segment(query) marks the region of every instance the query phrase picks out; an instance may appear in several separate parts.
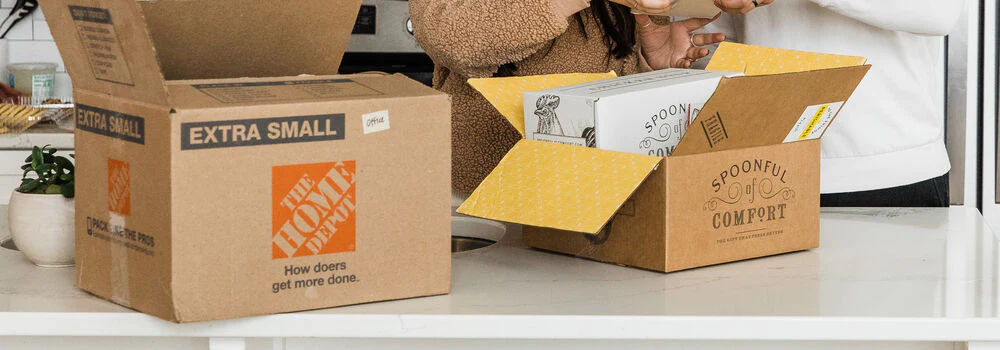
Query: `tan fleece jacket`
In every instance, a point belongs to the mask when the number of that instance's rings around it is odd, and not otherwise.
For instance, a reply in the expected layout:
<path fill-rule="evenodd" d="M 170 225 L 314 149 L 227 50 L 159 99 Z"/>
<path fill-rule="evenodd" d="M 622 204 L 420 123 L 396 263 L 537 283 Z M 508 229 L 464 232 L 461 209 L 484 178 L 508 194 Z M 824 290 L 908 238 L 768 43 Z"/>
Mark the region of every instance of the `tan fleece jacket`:
<path fill-rule="evenodd" d="M 583 10 L 584 26 L 582 30 L 576 18 L 561 16 L 553 0 L 410 0 L 410 9 L 416 38 L 435 63 L 434 87 L 452 96 L 452 152 L 453 156 L 452 185 L 459 192 L 469 193 L 482 181 L 521 136 L 482 96 L 466 83 L 469 78 L 492 77 L 503 64 L 514 63 L 517 68 L 512 74 L 519 76 L 546 74 L 614 71 L 621 75 L 635 74 L 640 70 L 638 44 L 630 56 L 620 60 L 609 57 L 602 30 L 589 9 Z"/>

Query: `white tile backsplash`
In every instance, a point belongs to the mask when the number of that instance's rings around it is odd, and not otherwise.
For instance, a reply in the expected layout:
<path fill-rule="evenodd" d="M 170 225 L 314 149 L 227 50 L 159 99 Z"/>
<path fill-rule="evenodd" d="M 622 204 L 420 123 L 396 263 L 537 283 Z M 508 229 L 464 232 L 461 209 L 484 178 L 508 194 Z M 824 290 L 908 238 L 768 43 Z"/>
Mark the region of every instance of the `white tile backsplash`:
<path fill-rule="evenodd" d="M 33 32 L 34 22 L 31 17 L 35 15 L 33 14 L 26 18 L 23 19 L 12 27 L 6 38 L 12 40 L 34 40 L 33 36 Z M 6 11 L 4 11 L 3 17 L 6 17 Z M 42 23 L 47 23 L 45 22 L 39 22 Z"/>
<path fill-rule="evenodd" d="M 45 21 L 45 19 L 40 7 L 33 12 L 34 20 L 37 21 Z"/>
<path fill-rule="evenodd" d="M 33 27 L 33 40 L 38 41 L 49 41 L 53 40 L 48 24 L 44 21 L 32 21 Z"/>
<path fill-rule="evenodd" d="M 44 16 L 40 8 L 31 13 L 30 18 L 25 18 L 16 25 L 8 36 L 8 55 L 7 59 L 8 63 L 28 62 L 52 62 L 58 64 L 56 79 L 56 95 L 61 96 L 72 96 L 72 85 L 69 77 L 65 72 L 65 68 Z M 0 0 L 0 17 L 6 16 L 17 0 Z M 0 58 L 0 62 L 5 61 Z"/>
<path fill-rule="evenodd" d="M 9 63 L 28 62 L 50 62 L 59 64 L 57 71 L 61 72 L 65 72 L 64 66 L 56 45 L 54 41 L 20 41 L 10 40 L 8 49 L 9 53 Z"/>

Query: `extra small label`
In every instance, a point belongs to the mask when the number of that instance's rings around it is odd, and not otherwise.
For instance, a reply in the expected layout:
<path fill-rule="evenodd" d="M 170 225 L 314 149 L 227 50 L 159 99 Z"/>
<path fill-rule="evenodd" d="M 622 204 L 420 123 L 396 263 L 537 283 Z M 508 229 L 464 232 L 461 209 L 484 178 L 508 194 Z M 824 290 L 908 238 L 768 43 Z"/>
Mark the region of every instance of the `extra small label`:
<path fill-rule="evenodd" d="M 76 128 L 85 131 L 142 145 L 144 145 L 144 119 L 140 117 L 80 104 L 76 104 Z"/>
<path fill-rule="evenodd" d="M 816 139 L 821 137 L 825 131 L 844 104 L 844 102 L 835 102 L 831 103 L 811 106 L 807 107 L 792 129 L 786 137 L 784 143 Z"/>
<path fill-rule="evenodd" d="M 388 110 L 382 110 L 362 115 L 363 129 L 363 133 L 367 134 L 386 130 L 390 129 L 389 114 Z"/>
<path fill-rule="evenodd" d="M 185 123 L 181 123 L 181 150 L 187 150 L 239 147 L 336 140 L 341 140 L 345 139 L 344 120 L 344 114 L 329 114 L 327 115 L 299 116 L 289 117 L 214 121 Z"/>

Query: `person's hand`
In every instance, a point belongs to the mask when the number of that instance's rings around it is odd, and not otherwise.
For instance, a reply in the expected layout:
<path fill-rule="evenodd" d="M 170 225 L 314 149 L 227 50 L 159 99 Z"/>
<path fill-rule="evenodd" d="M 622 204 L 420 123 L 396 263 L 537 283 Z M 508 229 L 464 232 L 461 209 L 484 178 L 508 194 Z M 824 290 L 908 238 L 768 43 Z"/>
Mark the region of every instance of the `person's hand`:
<path fill-rule="evenodd" d="M 628 7 L 632 9 L 634 13 L 638 13 L 656 15 L 668 15 L 670 10 L 674 7 L 679 0 L 611 0 L 611 1 Z"/>
<path fill-rule="evenodd" d="M 19 91 L 8 86 L 4 84 L 0 83 L 0 102 L 9 101 L 13 101 L 19 97 L 23 97 L 23 94 Z"/>
<path fill-rule="evenodd" d="M 725 12 L 732 14 L 745 14 L 759 7 L 765 6 L 772 3 L 775 0 L 714 0 L 716 6 Z"/>
<path fill-rule="evenodd" d="M 649 66 L 655 70 L 667 68 L 690 68 L 693 62 L 708 55 L 710 50 L 698 47 L 700 46 L 716 44 L 725 40 L 725 35 L 720 33 L 700 34 L 693 34 L 692 32 L 703 27 L 718 18 L 704 19 L 694 18 L 670 23 L 666 25 L 657 25 L 646 15 L 636 15 L 636 24 L 640 27 L 639 38 L 644 58 Z"/>

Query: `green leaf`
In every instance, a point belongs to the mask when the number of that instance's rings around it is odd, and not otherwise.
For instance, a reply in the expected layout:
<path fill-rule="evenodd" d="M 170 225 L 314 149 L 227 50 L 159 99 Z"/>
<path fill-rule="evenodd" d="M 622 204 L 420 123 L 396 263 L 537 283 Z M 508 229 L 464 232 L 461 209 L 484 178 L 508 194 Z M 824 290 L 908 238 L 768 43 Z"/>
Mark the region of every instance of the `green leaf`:
<path fill-rule="evenodd" d="M 18 192 L 25 193 L 31 193 L 38 187 L 39 183 L 36 179 L 32 179 L 26 183 L 23 184 L 18 188 Z"/>
<path fill-rule="evenodd" d="M 32 168 L 31 165 L 32 164 L 23 164 L 20 169 L 23 170 L 30 170 Z"/>
<path fill-rule="evenodd" d="M 61 194 L 62 192 L 61 186 L 54 184 L 50 185 L 45 188 L 45 194 Z"/>
<path fill-rule="evenodd" d="M 54 162 L 54 157 L 52 154 L 44 153 L 43 154 L 43 162 L 46 163 L 50 163 Z"/>
<path fill-rule="evenodd" d="M 48 150 L 48 154 L 53 155 L 57 152 L 57 149 L 53 148 L 49 148 Z"/>
<path fill-rule="evenodd" d="M 68 159 L 64 157 L 60 156 L 56 156 L 54 160 L 55 164 L 57 164 L 61 167 L 70 171 L 70 172 L 74 171 L 75 167 L 73 163 Z"/>
<path fill-rule="evenodd" d="M 43 157 L 42 152 L 40 148 L 36 146 L 34 146 L 32 152 L 31 158 L 31 162 L 33 167 L 36 168 L 40 165 L 43 164 Z"/>
<path fill-rule="evenodd" d="M 27 163 L 31 163 L 32 159 L 32 157 L 30 154 L 29 156 L 25 158 L 24 162 Z"/>
<path fill-rule="evenodd" d="M 72 181 L 74 177 L 74 175 L 72 174 L 64 174 L 60 176 L 60 179 L 64 181 Z"/>
<path fill-rule="evenodd" d="M 75 195 L 75 187 L 74 182 L 69 182 L 61 187 L 61 192 L 64 197 L 69 198 L 73 198 Z"/>
<path fill-rule="evenodd" d="M 34 169 L 40 174 L 38 175 L 43 176 L 53 169 L 53 165 L 49 163 L 45 163 L 40 165 L 36 168 Z"/>

